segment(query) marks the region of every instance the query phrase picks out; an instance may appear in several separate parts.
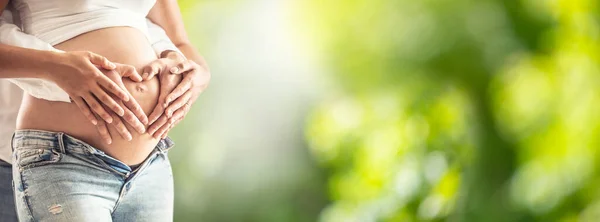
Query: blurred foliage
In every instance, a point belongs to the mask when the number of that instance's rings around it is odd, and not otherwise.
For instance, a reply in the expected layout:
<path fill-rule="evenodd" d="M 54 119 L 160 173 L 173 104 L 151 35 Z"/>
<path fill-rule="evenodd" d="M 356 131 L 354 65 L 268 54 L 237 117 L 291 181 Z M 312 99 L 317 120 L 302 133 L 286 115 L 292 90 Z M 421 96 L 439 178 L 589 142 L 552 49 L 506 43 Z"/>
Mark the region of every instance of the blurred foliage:
<path fill-rule="evenodd" d="M 309 0 L 299 2 L 300 19 L 319 51 L 322 63 L 331 70 L 333 86 L 309 119 L 306 136 L 314 155 L 329 173 L 329 198 L 333 201 L 321 214 L 322 222 L 358 221 L 598 221 L 600 217 L 600 175 L 597 171 L 600 91 L 599 70 L 600 35 L 597 0 L 560 0 L 546 1 L 524 0 Z"/>
<path fill-rule="evenodd" d="M 303 119 L 309 108 L 295 109 L 294 106 L 306 107 L 306 98 L 296 91 L 298 87 L 290 82 L 268 81 L 271 76 L 279 76 L 278 69 L 263 67 L 259 64 L 271 64 L 269 57 L 276 57 L 281 62 L 288 62 L 271 50 L 253 50 L 246 47 L 245 42 L 260 44 L 256 39 L 261 37 L 247 31 L 280 33 L 278 26 L 268 27 L 261 22 L 279 15 L 263 13 L 265 7 L 281 8 L 271 1 L 255 1 L 251 3 L 238 0 L 221 1 L 201 0 L 178 0 L 190 40 L 208 61 L 212 74 L 211 86 L 200 96 L 186 117 L 169 135 L 177 144 L 169 153 L 175 181 L 175 210 L 174 221 L 233 222 L 314 222 L 327 202 L 325 191 L 325 178 L 312 159 L 306 147 L 302 133 Z M 295 98 L 293 102 L 287 102 L 280 94 Z M 251 62 L 244 53 L 252 50 Z M 272 84 L 277 84 L 281 89 L 274 88 Z M 284 37 L 272 38 L 279 41 Z"/>

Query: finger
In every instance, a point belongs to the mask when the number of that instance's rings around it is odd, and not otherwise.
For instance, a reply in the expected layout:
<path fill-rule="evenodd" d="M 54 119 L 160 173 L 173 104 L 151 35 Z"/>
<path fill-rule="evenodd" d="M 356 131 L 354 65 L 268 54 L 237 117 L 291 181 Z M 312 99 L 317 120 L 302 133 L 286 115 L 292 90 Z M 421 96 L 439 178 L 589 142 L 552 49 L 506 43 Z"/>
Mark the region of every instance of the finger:
<path fill-rule="evenodd" d="M 92 111 L 106 121 L 106 122 L 110 123 L 114 120 L 112 118 L 97 101 L 91 94 L 87 94 L 89 95 L 85 95 L 83 98 Z"/>
<path fill-rule="evenodd" d="M 146 67 L 144 70 L 143 78 L 145 77 L 146 81 L 148 79 L 154 78 L 153 77 L 161 72 L 162 68 L 165 65 L 161 62 L 163 61 L 159 59 L 154 61 L 148 65 Z"/>
<path fill-rule="evenodd" d="M 181 122 L 184 118 L 182 118 L 184 117 L 180 118 L 177 120 L 172 124 L 171 125 L 170 129 L 163 135 L 163 139 L 167 137 L 167 135 L 170 131 L 172 129 Z"/>
<path fill-rule="evenodd" d="M 171 116 L 173 117 L 169 118 L 168 124 L 176 124 L 177 121 L 184 118 L 187 113 L 188 109 L 187 108 L 183 108 L 178 110 Z M 184 106 L 187 107 L 188 107 L 188 105 Z"/>
<path fill-rule="evenodd" d="M 143 124 L 148 124 L 148 118 L 143 110 L 139 104 L 136 100 L 132 99 L 132 100 L 125 102 L 124 103 L 127 108 L 128 109 L 129 109 L 136 118 L 135 118 Z"/>
<path fill-rule="evenodd" d="M 172 101 L 179 97 L 190 89 L 192 88 L 192 83 L 195 76 L 195 72 L 192 72 L 188 74 L 183 79 L 177 86 L 166 98 L 165 102 L 168 104 Z"/>
<path fill-rule="evenodd" d="M 174 125 L 170 125 L 168 129 L 160 136 L 161 139 L 165 139 L 170 131 L 174 128 Z"/>
<path fill-rule="evenodd" d="M 167 134 L 165 133 L 168 132 L 169 127 L 170 129 L 170 124 L 165 124 L 159 128 L 153 135 L 154 138 L 158 139 L 162 138 L 163 134 Z"/>
<path fill-rule="evenodd" d="M 161 117 L 148 128 L 147 132 L 152 135 L 154 135 L 156 132 L 158 130 L 166 124 L 167 124 L 168 120 L 168 119 L 165 115 L 161 115 Z"/>
<path fill-rule="evenodd" d="M 173 67 L 171 67 L 169 71 L 172 73 L 170 74 L 181 74 L 191 70 L 194 66 L 194 63 L 190 60 L 186 60 L 182 62 L 181 62 L 177 65 Z"/>
<path fill-rule="evenodd" d="M 103 56 L 93 53 L 90 52 L 89 56 L 89 60 L 92 64 L 96 65 L 108 70 L 112 70 L 116 68 L 116 65 Z"/>
<path fill-rule="evenodd" d="M 104 121 L 100 121 L 98 125 L 96 125 L 96 127 L 99 133 L 101 138 L 103 139 L 105 143 L 110 144 L 112 143 L 112 139 L 108 130 L 105 122 Z"/>
<path fill-rule="evenodd" d="M 166 138 L 167 135 L 170 130 L 174 128 L 179 122 L 185 118 L 185 116 L 189 110 L 189 104 L 185 104 L 187 105 L 183 108 L 176 111 L 172 118 L 170 118 L 168 123 L 170 126 L 168 130 L 162 134 L 161 138 L 163 139 Z"/>
<path fill-rule="evenodd" d="M 129 101 L 129 97 L 127 93 L 124 89 L 120 87 L 114 82 L 109 78 L 102 73 L 101 72 L 98 80 L 98 84 L 105 88 L 107 91 L 113 94 L 119 98 L 124 101 Z"/>
<path fill-rule="evenodd" d="M 125 113 L 122 118 L 123 119 L 139 133 L 141 134 L 145 132 L 145 128 L 144 124 L 139 118 L 136 114 L 129 109 L 125 109 Z M 142 116 L 145 117 L 145 113 L 144 115 L 142 111 Z M 147 123 L 147 118 L 146 121 Z"/>
<path fill-rule="evenodd" d="M 143 80 L 142 76 L 138 73 L 136 69 L 132 67 L 127 67 L 129 68 L 123 68 L 125 69 L 121 71 L 121 76 L 123 77 L 127 77 L 134 81 L 139 82 L 140 82 Z"/>
<path fill-rule="evenodd" d="M 169 130 L 166 130 L 168 131 L 164 133 L 162 139 L 163 137 L 163 139 L 167 137 L 167 135 L 170 131 L 172 129 L 177 125 L 184 119 L 185 115 L 185 114 L 183 115 L 179 118 L 176 120 L 175 120 L 173 124 L 170 124 L 170 126 Z M 175 119 L 174 117 L 173 119 Z"/>
<path fill-rule="evenodd" d="M 92 92 L 96 98 L 98 98 L 105 106 L 109 108 L 120 116 L 124 116 L 124 111 L 122 107 L 109 95 L 99 87 L 96 88 L 92 90 Z"/>
<path fill-rule="evenodd" d="M 151 72 L 152 72 L 152 68 L 151 64 L 149 64 L 142 68 L 142 75 L 141 75 L 143 80 L 147 80 L 151 78 L 149 77 Z"/>
<path fill-rule="evenodd" d="M 165 114 L 170 118 L 175 111 L 181 108 L 185 105 L 189 103 L 191 98 L 192 94 L 191 90 L 188 90 L 188 91 L 178 98 L 171 104 L 165 109 Z"/>
<path fill-rule="evenodd" d="M 128 141 L 130 141 L 132 140 L 132 136 L 128 129 L 127 128 L 123 123 L 120 118 L 113 113 L 112 116 L 114 120 L 114 122 L 110 125 L 114 126 L 114 127 L 122 138 Z"/>
<path fill-rule="evenodd" d="M 98 123 L 98 121 L 84 100 L 80 97 L 74 97 L 76 98 L 72 98 L 73 102 L 77 105 L 86 118 L 88 118 L 93 125 L 97 125 Z"/>
<path fill-rule="evenodd" d="M 185 117 L 185 115 L 188 113 L 185 113 L 182 117 L 176 120 L 173 125 L 174 125 L 174 126 L 179 124 Z"/>
<path fill-rule="evenodd" d="M 152 125 L 155 121 L 157 121 L 160 116 L 164 113 L 164 107 L 161 105 L 157 104 L 151 113 L 148 117 L 148 124 Z"/>
<path fill-rule="evenodd" d="M 151 125 L 155 123 L 163 114 L 166 107 L 166 106 L 162 105 L 164 104 L 164 99 L 165 95 L 169 92 L 166 92 L 166 87 L 163 87 L 161 83 L 161 90 L 159 95 L 159 99 L 157 104 L 151 113 L 148 117 L 149 121 L 149 125 Z"/>

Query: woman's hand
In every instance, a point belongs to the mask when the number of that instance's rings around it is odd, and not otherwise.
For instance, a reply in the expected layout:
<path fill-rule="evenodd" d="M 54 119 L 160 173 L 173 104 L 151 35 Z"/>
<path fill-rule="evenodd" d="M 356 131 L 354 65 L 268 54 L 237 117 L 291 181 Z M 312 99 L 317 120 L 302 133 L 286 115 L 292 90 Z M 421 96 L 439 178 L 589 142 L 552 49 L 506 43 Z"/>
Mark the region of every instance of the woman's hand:
<path fill-rule="evenodd" d="M 121 117 L 112 111 L 108 111 L 113 118 L 113 122 L 108 125 L 113 127 L 122 138 L 129 141 L 133 138 L 129 130 L 125 124 L 127 124 L 133 128 L 139 133 L 141 134 L 145 132 L 145 125 L 147 122 L 147 117 L 135 99 L 131 99 L 125 102 L 121 101 L 118 104 L 125 110 L 125 114 Z M 102 72 L 114 82 L 121 87 L 125 87 L 122 81 L 122 76 L 138 75 L 136 70 L 133 66 L 120 64 L 116 64 L 116 70 L 106 70 Z M 96 126 L 100 135 L 107 144 L 112 144 L 112 137 L 104 121 L 100 121 Z M 131 94 L 127 92 L 130 98 L 132 98 Z M 113 95 L 113 99 L 118 99 Z M 140 122 L 141 119 L 144 123 Z"/>
<path fill-rule="evenodd" d="M 158 104 L 149 116 L 149 127 L 147 132 L 157 138 L 165 138 L 169 130 L 183 119 L 201 92 L 205 90 L 210 80 L 210 72 L 191 60 L 187 60 L 184 56 L 177 52 L 172 51 L 161 54 L 162 58 L 151 63 L 144 70 L 145 74 L 147 69 L 149 74 L 142 76 L 150 78 L 157 73 L 161 76 L 161 90 Z M 183 80 L 179 81 L 173 81 L 174 76 L 180 76 L 181 73 Z"/>
<path fill-rule="evenodd" d="M 111 95 L 115 95 L 117 100 L 121 100 L 126 102 L 132 100 L 126 89 L 108 78 L 100 69 L 113 70 L 117 68 L 115 64 L 109 61 L 104 57 L 91 52 L 79 51 L 81 52 L 73 52 L 57 53 L 57 60 L 49 70 L 49 74 L 46 79 L 53 81 L 66 92 L 81 110 L 86 117 L 96 126 L 99 120 L 94 116 L 97 115 L 105 121 L 111 123 L 113 119 L 107 110 L 111 110 L 119 116 L 125 115 L 125 111 Z M 128 77 L 137 82 L 142 80 L 138 73 L 124 73 L 124 77 Z M 143 122 L 143 119 L 139 119 Z"/>

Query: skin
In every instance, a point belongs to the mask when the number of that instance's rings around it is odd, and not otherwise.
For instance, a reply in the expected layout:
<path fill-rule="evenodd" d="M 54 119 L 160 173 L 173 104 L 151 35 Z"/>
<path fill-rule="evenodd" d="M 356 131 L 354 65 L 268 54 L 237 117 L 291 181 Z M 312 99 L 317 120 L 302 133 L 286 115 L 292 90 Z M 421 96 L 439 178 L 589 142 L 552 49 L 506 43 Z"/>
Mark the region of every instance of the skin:
<path fill-rule="evenodd" d="M 111 71 L 100 69 L 102 76 L 95 70 L 95 75 L 88 79 L 105 79 L 98 76 L 109 78 L 117 87 L 106 87 L 107 90 L 127 88 L 126 96 L 116 93 L 95 94 L 91 97 L 114 101 L 105 103 L 85 104 L 89 112 L 84 108 L 76 106 L 82 101 L 74 100 L 77 105 L 44 101 L 26 95 L 17 125 L 18 129 L 43 129 L 53 131 L 62 131 L 81 139 L 128 164 L 136 164 L 142 161 L 157 142 L 156 138 L 166 136 L 166 132 L 181 120 L 197 97 L 206 87 L 211 76 L 207 69 L 175 52 L 165 52 L 162 59 L 152 58 L 148 45 L 131 46 L 130 42 L 145 43 L 138 30 L 126 27 L 116 27 L 89 32 L 57 45 L 56 48 L 65 50 L 67 55 L 78 55 L 91 58 L 101 54 L 115 62 L 116 66 L 106 65 Z M 145 119 L 133 112 L 139 111 L 128 101 L 137 101 L 145 114 L 160 107 L 167 111 L 158 116 L 157 120 L 165 119 L 166 121 L 152 121 L 162 124 L 154 134 L 155 138 L 151 138 L 141 130 L 130 134 L 137 124 L 134 117 Z M 204 61 L 189 43 L 188 39 L 172 33 L 183 29 L 182 23 L 167 31 L 169 36 L 175 36 L 177 46 L 188 57 L 205 64 Z M 137 72 L 145 68 L 143 64 L 147 67 L 155 67 L 162 65 L 161 69 L 154 72 L 159 78 L 147 75 L 143 82 L 134 82 L 139 80 Z M 69 74 L 68 78 L 60 78 L 53 76 L 39 76 L 56 82 L 62 79 L 73 79 L 73 72 L 60 72 Z M 58 85 L 64 88 L 71 86 L 75 89 L 85 88 L 71 81 Z M 48 66 L 31 70 L 20 70 L 27 75 L 37 75 L 35 70 L 47 70 Z M 109 47 L 92 44 L 106 39 L 114 43 Z M 169 20 L 154 20 L 164 28 Z M 90 113 L 105 120 L 93 122 Z M 86 118 L 98 126 L 85 125 Z M 55 57 L 63 63 L 66 57 Z M 158 7 L 164 7 L 166 4 L 157 4 L 153 11 Z M 79 67 L 98 67 L 87 64 Z M 121 106 L 124 110 L 116 109 L 107 109 Z M 160 80 L 160 101 L 159 96 L 158 78 Z M 163 1 L 172 4 L 177 4 L 173 1 Z M 43 111 L 50 109 L 54 111 L 50 113 Z M 15 73 L 13 69 L 5 73 Z M 98 111 L 103 108 L 107 113 Z M 166 7 L 171 11 L 175 7 Z M 121 138 L 113 139 L 118 134 Z M 156 104 L 167 104 L 161 107 Z M 79 108 L 84 112 L 76 112 Z M 108 129 L 105 122 L 110 123 Z M 120 41 L 127 38 L 128 42 Z M 181 17 L 177 10 L 179 21 Z M 30 59 L 36 57 L 24 56 Z M 126 112 L 125 106 L 131 112 Z M 71 71 L 79 69 L 65 69 Z M 101 140 L 109 142 L 103 144 Z M 86 95 L 83 100 L 90 97 Z M 166 14 L 172 15 L 173 11 Z M 89 130 L 94 128 L 98 131 Z M 120 63 L 132 65 L 122 65 Z"/>
<path fill-rule="evenodd" d="M 211 76 L 207 63 L 197 50 L 191 44 L 187 35 L 179 7 L 176 0 L 157 0 L 155 5 L 150 11 L 147 17 L 155 23 L 162 27 L 168 36 L 185 57 L 178 53 L 173 51 L 160 53 L 163 60 L 157 60 L 145 67 L 143 73 L 150 73 L 142 77 L 149 78 L 153 75 L 158 74 L 161 81 L 161 90 L 158 105 L 149 116 L 149 122 L 148 133 L 152 134 L 155 138 L 165 138 L 169 130 L 179 123 L 189 111 L 199 96 L 208 86 Z M 180 82 L 170 81 L 169 75 L 183 75 L 183 80 Z M 167 89 L 177 86 L 171 92 Z"/>
<path fill-rule="evenodd" d="M 121 80 L 111 80 L 105 75 L 108 72 L 129 78 L 134 81 L 142 81 L 141 77 L 131 66 L 110 62 L 107 58 L 88 51 L 58 52 L 43 51 L 23 48 L 0 44 L 0 54 L 11 55 L 0 58 L 0 78 L 38 78 L 54 82 L 68 94 L 73 102 L 79 107 L 81 111 L 93 125 L 105 125 L 104 121 L 112 123 L 116 116 L 124 120 L 138 132 L 142 133 L 146 132 L 145 125 L 148 121 L 147 117 L 143 112 L 138 103 L 131 96 L 123 85 Z M 0 15 L 8 4 L 9 0 L 0 0 Z"/>
<path fill-rule="evenodd" d="M 131 120 L 131 124 L 136 130 L 144 132 L 143 122 L 147 124 L 147 120 L 136 101 L 132 100 L 126 89 L 107 77 L 103 72 L 118 72 L 122 77 L 126 77 L 136 81 L 141 81 L 141 76 L 134 72 L 123 72 L 131 69 L 130 66 L 112 63 L 104 57 L 94 53 L 81 51 L 64 53 L 27 49 L 0 44 L 0 54 L 12 55 L 0 58 L 0 78 L 39 78 L 54 82 L 60 87 L 67 92 L 76 104 L 81 107 L 83 112 L 93 124 L 98 124 L 95 114 L 107 121 L 113 122 L 108 114 L 109 109 L 120 117 Z M 123 105 L 117 105 L 119 100 Z M 33 64 L 29 61 L 38 61 Z M 70 74 L 67 79 L 66 73 Z M 112 97 L 107 95 L 117 95 Z M 93 106 L 95 109 L 88 108 Z"/>
<path fill-rule="evenodd" d="M 153 110 L 149 117 L 149 124 L 147 132 L 155 138 L 165 138 L 170 130 L 181 121 L 183 120 L 199 96 L 208 86 L 211 76 L 207 63 L 197 50 L 192 46 L 188 38 L 177 1 L 171 0 L 158 0 L 150 11 L 147 17 L 156 24 L 162 27 L 172 42 L 181 52 L 171 51 L 165 51 L 160 54 L 160 58 L 145 66 L 142 70 L 142 77 L 144 81 L 154 78 L 157 75 L 160 80 L 160 93 L 158 105 Z M 125 124 L 119 123 L 123 121 L 117 121 L 109 126 L 102 122 L 96 125 L 100 136 L 104 139 L 106 143 L 112 143 L 112 137 L 108 129 L 110 127 L 115 128 L 123 138 L 132 138 Z M 113 112 L 109 114 L 114 117 L 119 113 Z M 122 117 L 128 123 L 132 122 L 126 120 L 127 116 Z"/>
<path fill-rule="evenodd" d="M 65 133 L 81 140 L 117 159 L 129 165 L 137 164 L 143 161 L 154 148 L 158 140 L 147 133 L 139 133 L 124 120 L 115 115 L 113 111 L 109 111 L 113 121 L 106 130 L 111 137 L 110 144 L 106 142 L 106 138 L 101 135 L 97 126 L 92 125 L 76 104 L 71 103 L 55 102 L 39 99 L 26 95 L 23 100 L 17 121 L 17 129 L 37 129 Z M 130 27 L 113 27 L 96 30 L 83 34 L 54 46 L 58 49 L 69 52 L 74 51 L 90 51 L 104 56 L 112 62 L 131 65 L 139 73 L 142 68 L 157 58 L 146 37 L 141 31 Z M 149 114 L 158 102 L 159 90 L 159 79 L 155 78 L 140 82 L 133 81 L 128 78 L 123 78 L 115 72 L 105 72 L 106 77 L 114 81 L 122 80 L 122 86 L 126 88 L 133 100 L 137 101 L 145 115 Z M 111 41 L 110 45 L 94 44 L 102 41 Z M 99 126 L 107 121 L 99 121 Z M 123 128 L 127 129 L 130 135 L 125 132 Z"/>

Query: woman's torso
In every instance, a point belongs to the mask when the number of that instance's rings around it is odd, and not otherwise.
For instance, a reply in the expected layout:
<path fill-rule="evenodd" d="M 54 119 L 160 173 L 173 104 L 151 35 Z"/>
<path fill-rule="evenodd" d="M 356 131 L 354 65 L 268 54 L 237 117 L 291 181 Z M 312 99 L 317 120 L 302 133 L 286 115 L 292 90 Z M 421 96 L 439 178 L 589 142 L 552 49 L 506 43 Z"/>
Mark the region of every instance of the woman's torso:
<path fill-rule="evenodd" d="M 52 102 L 35 98 L 31 96 L 25 96 L 22 105 L 17 123 L 17 129 L 36 129 L 60 132 L 64 132 L 82 140 L 123 162 L 130 165 L 142 162 L 152 150 L 158 141 L 147 134 L 139 134 L 128 126 L 133 136 L 133 141 L 123 140 L 114 129 L 109 129 L 113 140 L 110 145 L 103 142 L 98 133 L 96 127 L 89 122 L 74 103 Z M 104 56 L 113 62 L 132 65 L 138 69 L 157 58 L 144 33 L 137 29 L 129 27 L 111 27 L 88 32 L 54 46 L 65 51 L 90 51 Z M 157 103 L 159 87 L 158 78 L 138 83 L 133 82 L 128 79 L 123 79 L 125 86 L 148 115 Z"/>

